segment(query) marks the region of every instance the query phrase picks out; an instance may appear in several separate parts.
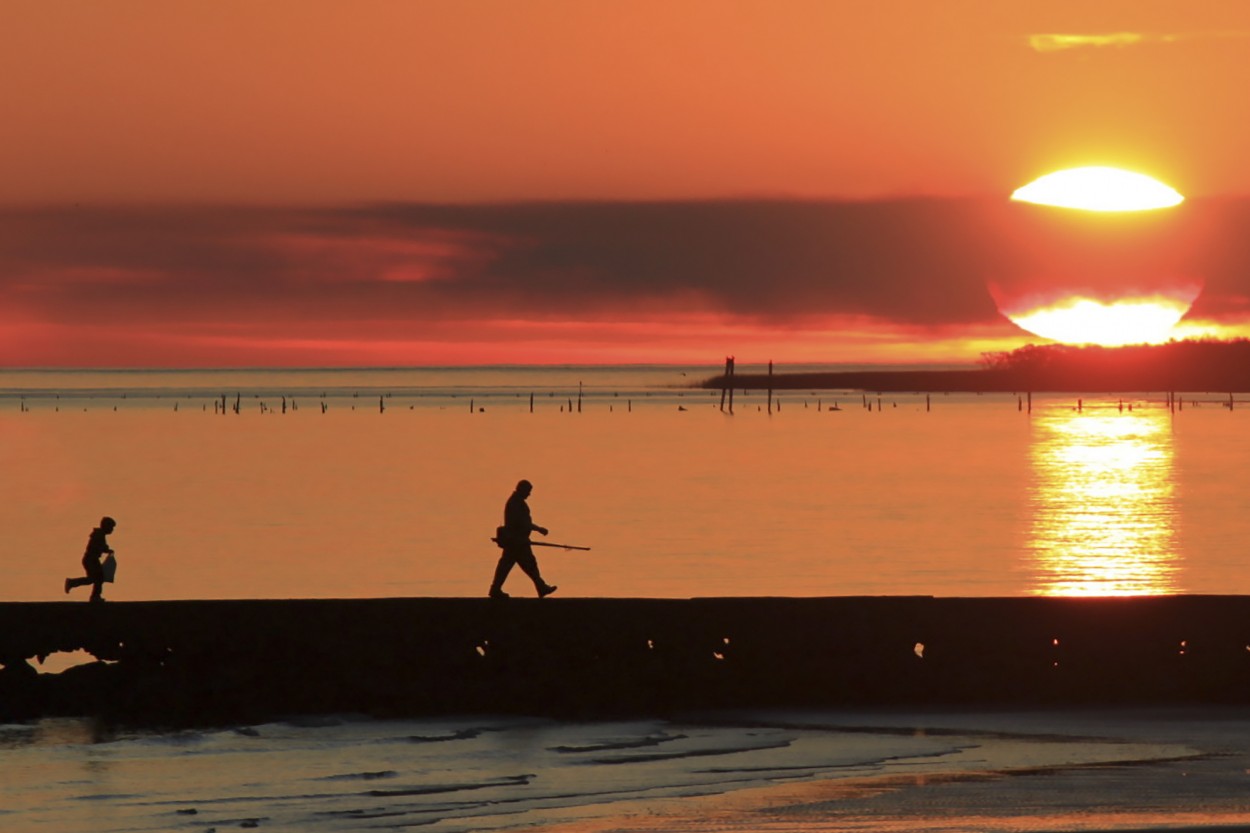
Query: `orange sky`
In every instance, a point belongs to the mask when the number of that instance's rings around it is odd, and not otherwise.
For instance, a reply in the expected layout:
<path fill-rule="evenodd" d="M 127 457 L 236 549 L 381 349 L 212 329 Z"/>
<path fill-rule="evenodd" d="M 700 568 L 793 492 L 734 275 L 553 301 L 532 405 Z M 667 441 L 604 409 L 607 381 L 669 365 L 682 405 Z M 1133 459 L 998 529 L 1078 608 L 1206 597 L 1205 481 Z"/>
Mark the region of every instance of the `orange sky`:
<path fill-rule="evenodd" d="M 469 222 L 488 235 L 467 242 L 459 225 L 397 224 L 379 238 L 357 220 L 334 229 L 335 208 L 375 204 L 741 199 L 880 201 L 921 197 L 997 199 L 1046 171 L 1081 164 L 1119 165 L 1153 174 L 1191 198 L 1250 197 L 1250 124 L 1243 117 L 1244 90 L 1250 89 L 1250 4 L 979 0 L 844 2 L 493 0 L 324 2 L 320 0 L 55 2 L 8 0 L 0 33 L 0 202 L 10 227 L 0 231 L 0 364 L 148 364 L 154 355 L 171 364 L 434 363 L 717 358 L 760 351 L 756 358 L 892 361 L 921 349 L 934 360 L 975 359 L 981 347 L 1020 344 L 1027 338 L 993 312 L 925 322 L 874 304 L 845 303 L 853 283 L 881 284 L 879 267 L 852 272 L 844 259 L 824 263 L 777 251 L 784 287 L 815 286 L 835 267 L 840 291 L 799 316 L 753 316 L 703 279 L 627 293 L 630 276 L 616 273 L 611 283 L 629 312 L 622 321 L 604 295 L 554 311 L 531 296 L 513 315 L 470 316 L 464 303 L 422 313 L 421 303 L 373 293 L 307 294 L 293 263 L 338 267 L 334 279 L 405 286 L 489 274 L 482 293 L 514 291 L 494 257 L 526 246 L 523 239 L 494 240 L 500 224 Z M 210 207 L 234 219 L 156 224 L 158 260 L 139 256 L 144 225 L 114 229 L 127 249 L 84 245 L 72 220 L 50 224 L 40 210 L 68 206 L 139 221 L 132 206 Z M 248 250 L 281 263 L 281 280 L 247 261 L 248 285 L 238 284 L 225 257 L 247 234 L 237 220 L 258 205 L 320 211 L 318 236 L 265 215 Z M 118 288 L 124 309 L 102 304 L 90 335 L 81 317 L 82 284 Z M 572 247 L 562 260 L 549 236 L 533 241 L 550 263 L 597 269 L 578 235 L 554 236 Z M 662 274 L 678 274 L 685 250 L 718 245 L 716 238 L 680 241 Z M 1231 307 L 1200 300 L 1214 317 L 1242 309 L 1239 287 L 1222 295 Z M 177 302 L 183 280 L 197 280 L 192 311 Z M 768 229 L 738 226 L 728 232 L 768 239 Z M 755 278 L 767 283 L 773 270 L 761 259 Z M 914 276 L 895 274 L 889 286 L 909 285 Z"/>

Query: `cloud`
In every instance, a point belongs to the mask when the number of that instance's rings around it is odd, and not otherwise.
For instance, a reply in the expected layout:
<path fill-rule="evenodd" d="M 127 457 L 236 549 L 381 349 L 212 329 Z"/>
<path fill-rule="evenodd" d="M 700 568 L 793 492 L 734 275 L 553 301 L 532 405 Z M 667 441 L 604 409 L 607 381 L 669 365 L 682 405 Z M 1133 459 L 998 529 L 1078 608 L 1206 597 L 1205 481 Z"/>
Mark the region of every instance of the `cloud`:
<path fill-rule="evenodd" d="M 1027 35 L 1027 42 L 1034 51 L 1041 53 L 1050 53 L 1081 49 L 1114 47 L 1119 48 L 1148 45 L 1172 44 L 1191 41 L 1244 39 L 1250 36 L 1250 32 L 1241 30 L 1182 33 L 1142 33 L 1136 32 L 1088 33 L 1045 33 Z"/>
<path fill-rule="evenodd" d="M 969 202 L 916 200 L 872 203 L 795 202 L 555 203 L 484 206 L 393 205 L 304 211 L 147 210 L 11 211 L 0 217 L 0 300 L 22 303 L 53 321 L 97 321 L 103 316 L 127 321 L 411 321 L 460 319 L 590 320 L 705 312 L 781 324 L 835 313 L 934 325 L 983 319 L 994 310 L 984 291 Z"/>
<path fill-rule="evenodd" d="M 856 202 L 813 201 L 563 202 L 486 205 L 389 204 L 319 209 L 11 209 L 0 212 L 0 324 L 10 332 L 39 332 L 60 363 L 71 363 L 74 349 L 91 360 L 129 344 L 125 357 L 152 355 L 151 343 L 195 345 L 200 363 L 278 362 L 303 351 L 370 356 L 373 362 L 449 360 L 453 355 L 499 361 L 513 341 L 540 346 L 553 358 L 576 342 L 634 343 L 661 354 L 660 342 L 731 350 L 751 331 L 771 334 L 778 344 L 808 342 L 814 355 L 828 338 L 863 339 L 868 331 L 941 339 L 1003 325 L 987 285 L 1022 271 L 1020 242 L 1003 232 L 1003 200 L 912 199 Z M 1235 231 L 1250 212 L 1250 200 L 1216 207 L 1227 233 L 1201 250 L 1208 289 L 1201 304 L 1210 316 L 1250 293 L 1250 248 Z M 36 346 L 27 347 L 21 361 L 38 363 Z"/>

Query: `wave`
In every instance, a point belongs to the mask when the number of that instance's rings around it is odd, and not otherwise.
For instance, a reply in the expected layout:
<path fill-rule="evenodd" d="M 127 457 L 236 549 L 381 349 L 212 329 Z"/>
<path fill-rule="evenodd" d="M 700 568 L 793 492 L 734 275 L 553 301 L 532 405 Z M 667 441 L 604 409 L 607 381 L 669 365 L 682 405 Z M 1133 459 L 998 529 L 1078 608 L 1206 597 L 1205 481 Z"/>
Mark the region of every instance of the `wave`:
<path fill-rule="evenodd" d="M 690 736 L 683 734 L 676 734 L 674 735 L 650 736 L 630 741 L 623 741 L 581 746 L 559 746 L 551 747 L 551 751 L 566 754 L 580 754 L 651 747 L 686 739 Z"/>
<path fill-rule="evenodd" d="M 530 784 L 536 776 L 532 774 L 508 776 L 491 781 L 479 782 L 467 782 L 444 784 L 439 784 L 395 790 L 371 790 L 364 794 L 373 797 L 403 797 L 432 795 L 513 786 L 521 786 Z"/>
<path fill-rule="evenodd" d="M 368 781 L 386 779 L 397 777 L 400 774 L 394 770 L 383 770 L 379 771 L 354 773 L 349 773 L 326 776 L 319 780 L 332 781 L 352 781 L 361 780 Z"/>

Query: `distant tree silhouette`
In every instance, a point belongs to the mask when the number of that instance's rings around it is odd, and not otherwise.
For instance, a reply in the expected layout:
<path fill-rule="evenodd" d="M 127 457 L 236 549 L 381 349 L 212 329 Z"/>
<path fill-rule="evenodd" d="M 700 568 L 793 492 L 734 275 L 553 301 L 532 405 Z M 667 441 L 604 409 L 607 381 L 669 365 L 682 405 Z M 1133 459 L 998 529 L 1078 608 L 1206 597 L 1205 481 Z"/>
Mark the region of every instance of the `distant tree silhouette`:
<path fill-rule="evenodd" d="M 1245 390 L 1250 378 L 1250 339 L 1199 338 L 1173 341 L 1157 345 L 1131 345 L 1119 347 L 1104 347 L 1095 345 L 1031 344 L 1013 351 L 983 353 L 979 363 L 983 369 L 1012 377 L 1023 386 L 1053 384 L 1060 381 L 1086 388 L 1115 388 L 1136 387 L 1143 390 Z"/>

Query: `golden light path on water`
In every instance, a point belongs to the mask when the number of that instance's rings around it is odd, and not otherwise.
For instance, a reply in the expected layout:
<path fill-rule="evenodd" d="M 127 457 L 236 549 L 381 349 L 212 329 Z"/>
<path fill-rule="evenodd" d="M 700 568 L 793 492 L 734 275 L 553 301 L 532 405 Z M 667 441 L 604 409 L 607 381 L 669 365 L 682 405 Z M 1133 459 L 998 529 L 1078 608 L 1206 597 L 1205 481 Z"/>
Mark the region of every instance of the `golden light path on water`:
<path fill-rule="evenodd" d="M 1122 410 L 1115 406 L 1098 410 L 1054 409 L 1036 416 L 1030 455 L 1034 480 L 1030 496 L 1034 512 L 1027 546 L 1033 555 L 1034 592 L 1041 595 L 1092 596 L 1164 594 L 1178 592 L 1179 549 L 1176 537 L 1171 414 L 1165 409 L 1154 407 Z"/>

